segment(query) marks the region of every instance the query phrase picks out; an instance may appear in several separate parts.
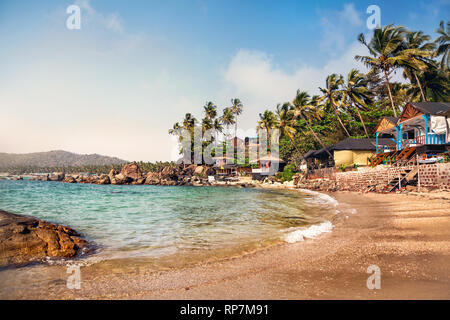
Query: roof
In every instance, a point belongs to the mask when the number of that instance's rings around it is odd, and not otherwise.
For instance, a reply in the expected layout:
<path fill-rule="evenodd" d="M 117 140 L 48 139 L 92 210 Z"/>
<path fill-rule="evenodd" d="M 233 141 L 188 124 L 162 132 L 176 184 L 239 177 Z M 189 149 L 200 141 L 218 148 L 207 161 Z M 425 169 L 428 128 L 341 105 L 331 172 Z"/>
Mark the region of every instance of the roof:
<path fill-rule="evenodd" d="M 396 126 L 399 119 L 398 117 L 393 117 L 388 116 L 381 118 L 381 119 L 375 128 L 374 132 L 380 132 L 385 130 Z"/>
<path fill-rule="evenodd" d="M 358 139 L 352 138 L 348 138 L 335 144 L 331 145 L 326 148 L 329 152 L 335 151 L 346 150 L 363 150 L 376 151 L 376 139 L 370 138 Z M 317 150 L 311 150 L 303 156 L 306 158 L 317 158 L 328 157 L 325 148 L 324 148 Z M 379 145 L 395 145 L 395 143 L 392 139 L 386 138 L 378 138 Z"/>
<path fill-rule="evenodd" d="M 425 114 L 435 115 L 439 116 L 449 112 L 450 110 L 450 102 L 412 102 L 408 103 L 410 104 L 415 108 L 421 112 Z"/>

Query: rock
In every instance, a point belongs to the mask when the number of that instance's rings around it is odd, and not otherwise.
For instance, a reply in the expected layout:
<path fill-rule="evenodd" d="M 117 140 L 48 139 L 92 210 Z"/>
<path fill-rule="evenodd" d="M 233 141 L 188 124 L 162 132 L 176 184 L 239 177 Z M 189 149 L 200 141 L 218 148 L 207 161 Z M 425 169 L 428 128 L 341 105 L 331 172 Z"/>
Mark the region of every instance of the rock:
<path fill-rule="evenodd" d="M 146 177 L 144 183 L 148 185 L 156 185 L 160 183 L 160 181 L 159 174 L 155 172 L 149 172 Z"/>
<path fill-rule="evenodd" d="M 129 178 L 130 178 L 133 180 L 137 180 L 143 178 L 142 172 L 141 171 L 137 164 L 133 163 L 123 166 L 121 173 L 124 177 Z"/>
<path fill-rule="evenodd" d="M 115 170 L 113 169 L 111 169 L 108 175 L 108 176 L 110 179 L 111 180 L 113 179 L 116 174 L 117 174 L 119 173 Z"/>
<path fill-rule="evenodd" d="M 61 257 L 70 258 L 75 256 L 83 250 L 88 250 L 88 243 L 80 237 L 76 231 L 68 227 L 50 223 L 36 218 L 18 215 L 9 213 L 0 209 L 0 267 L 25 264 L 32 261 L 37 261 L 47 256 L 52 257 Z"/>
<path fill-rule="evenodd" d="M 110 179 L 108 175 L 102 175 L 102 177 L 101 175 L 97 181 L 97 184 L 104 185 L 110 184 L 111 183 Z"/>
<path fill-rule="evenodd" d="M 178 180 L 178 177 L 179 173 L 177 167 L 167 166 L 163 168 L 160 173 L 160 177 L 161 179 L 172 180 Z"/>
<path fill-rule="evenodd" d="M 196 175 L 202 175 L 204 168 L 203 166 L 199 166 L 195 168 L 194 173 Z"/>
<path fill-rule="evenodd" d="M 65 177 L 65 174 L 61 172 L 59 173 L 55 173 L 49 176 L 48 179 L 48 180 L 53 181 L 63 181 Z"/>
<path fill-rule="evenodd" d="M 75 178 L 72 176 L 66 175 L 63 181 L 63 182 L 68 183 L 75 183 L 77 182 Z"/>

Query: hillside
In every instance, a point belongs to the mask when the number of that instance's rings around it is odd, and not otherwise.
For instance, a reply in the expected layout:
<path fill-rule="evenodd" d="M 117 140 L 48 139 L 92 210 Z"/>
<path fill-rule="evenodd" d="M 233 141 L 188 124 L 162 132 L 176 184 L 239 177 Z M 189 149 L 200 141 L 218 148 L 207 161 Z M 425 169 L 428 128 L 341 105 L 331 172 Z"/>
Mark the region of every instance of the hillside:
<path fill-rule="evenodd" d="M 55 151 L 41 152 L 24 154 L 0 153 L 0 168 L 21 167 L 68 167 L 70 166 L 75 167 L 91 165 L 109 165 L 126 163 L 127 161 L 114 157 L 104 156 L 96 154 L 77 154 L 60 150 Z"/>

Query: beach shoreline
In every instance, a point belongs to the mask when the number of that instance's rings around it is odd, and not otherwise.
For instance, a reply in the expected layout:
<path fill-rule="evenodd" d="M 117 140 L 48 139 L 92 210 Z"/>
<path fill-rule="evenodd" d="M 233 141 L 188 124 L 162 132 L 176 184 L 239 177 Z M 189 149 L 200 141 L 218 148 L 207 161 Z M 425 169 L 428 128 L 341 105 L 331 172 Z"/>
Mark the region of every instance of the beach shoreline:
<path fill-rule="evenodd" d="M 66 286 L 67 273 L 64 266 L 48 266 L 40 265 L 26 270 L 16 269 L 0 271 L 0 280 L 4 285 L 0 291 L 0 298 L 5 299 L 226 299 L 450 299 L 450 219 L 450 199 L 447 192 L 440 196 L 425 194 L 418 195 L 392 194 L 360 194 L 352 192 L 338 192 L 329 194 L 339 202 L 334 231 L 322 234 L 316 238 L 289 244 L 281 244 L 241 256 L 176 269 L 155 271 L 143 261 L 128 259 L 120 263 L 102 262 L 81 268 L 82 280 L 81 290 L 69 290 Z M 381 290 L 369 290 L 366 285 L 368 276 L 367 267 L 377 265 L 381 271 Z M 39 281 L 33 280 L 40 274 Z"/>

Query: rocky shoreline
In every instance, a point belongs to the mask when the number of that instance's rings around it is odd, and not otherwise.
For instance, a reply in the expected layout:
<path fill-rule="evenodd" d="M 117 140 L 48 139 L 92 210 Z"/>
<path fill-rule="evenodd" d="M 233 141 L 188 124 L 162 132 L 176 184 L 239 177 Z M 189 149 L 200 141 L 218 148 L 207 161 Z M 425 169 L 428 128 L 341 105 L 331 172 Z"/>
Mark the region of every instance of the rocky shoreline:
<path fill-rule="evenodd" d="M 12 265 L 19 266 L 35 261 L 39 261 L 47 257 L 72 258 L 83 252 L 88 252 L 88 242 L 81 238 L 80 234 L 68 227 L 51 223 L 31 217 L 19 215 L 0 210 L 0 268 Z"/>
<path fill-rule="evenodd" d="M 57 181 L 67 183 L 98 184 L 101 185 L 149 185 L 172 186 L 228 186 L 251 187 L 257 187 L 264 183 L 275 184 L 279 184 L 274 177 L 268 177 L 262 181 L 253 180 L 249 177 L 246 179 L 232 179 L 224 177 L 217 177 L 214 167 L 203 165 L 199 166 L 194 164 L 185 166 L 184 165 L 170 166 L 165 167 L 158 172 L 151 172 L 143 173 L 137 164 L 132 163 L 123 166 L 120 172 L 113 169 L 107 174 L 95 175 L 71 174 L 58 173 L 35 176 L 29 180 L 48 181 Z M 214 180 L 209 179 L 210 176 L 215 176 Z"/>

